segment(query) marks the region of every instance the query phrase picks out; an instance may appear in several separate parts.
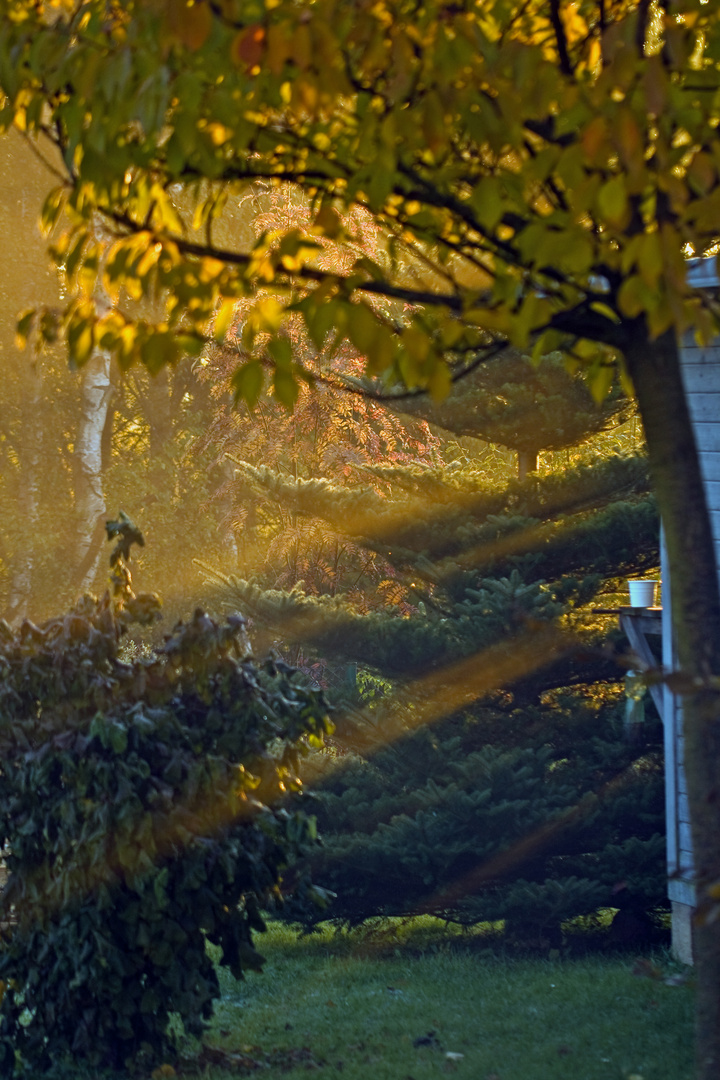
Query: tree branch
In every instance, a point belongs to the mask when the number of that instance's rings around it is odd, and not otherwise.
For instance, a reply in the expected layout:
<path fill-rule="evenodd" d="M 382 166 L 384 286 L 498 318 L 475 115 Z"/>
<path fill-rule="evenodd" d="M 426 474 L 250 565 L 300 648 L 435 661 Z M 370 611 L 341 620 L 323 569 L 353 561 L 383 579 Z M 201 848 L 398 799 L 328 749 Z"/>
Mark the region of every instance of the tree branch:
<path fill-rule="evenodd" d="M 567 40 L 560 11 L 560 0 L 550 0 L 550 19 L 554 30 L 561 71 L 566 75 L 573 76 L 573 68 L 568 51 Z"/>
<path fill-rule="evenodd" d="M 647 27 L 651 0 L 639 0 L 637 11 L 637 19 L 635 39 L 636 47 L 639 55 L 644 58 L 647 35 Z"/>
<path fill-rule="evenodd" d="M 395 402 L 417 398 L 427 395 L 427 390 L 423 388 L 416 388 L 390 393 L 384 393 L 362 385 L 360 380 L 347 381 L 345 378 L 312 373 L 313 380 L 328 387 L 383 403 L 394 404 Z M 508 348 L 508 343 L 505 339 L 494 343 L 485 350 L 476 353 L 475 358 L 461 367 L 451 372 L 451 383 L 454 384 L 460 381 L 483 364 L 493 359 Z"/>

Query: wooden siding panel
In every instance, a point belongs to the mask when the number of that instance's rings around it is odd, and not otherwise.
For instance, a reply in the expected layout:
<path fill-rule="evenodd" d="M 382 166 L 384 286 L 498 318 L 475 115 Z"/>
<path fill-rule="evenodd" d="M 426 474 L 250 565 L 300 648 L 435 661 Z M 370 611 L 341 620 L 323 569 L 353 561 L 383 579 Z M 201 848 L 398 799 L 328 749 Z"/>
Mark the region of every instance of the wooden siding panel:
<path fill-rule="evenodd" d="M 716 393 L 720 391 L 720 371 L 717 366 L 720 360 L 716 359 L 715 365 L 708 363 L 701 363 L 683 362 L 682 371 L 683 380 L 687 394 L 693 394 L 705 392 Z"/>
<path fill-rule="evenodd" d="M 700 463 L 703 477 L 706 483 L 720 482 L 720 453 L 705 451 L 701 456 Z"/>
<path fill-rule="evenodd" d="M 678 835 L 680 862 L 680 867 L 687 867 L 692 865 L 692 841 L 690 827 L 690 823 L 685 821 L 678 821 Z"/>
<path fill-rule="evenodd" d="M 694 883 L 683 879 L 675 878 L 671 878 L 668 883 L 668 896 L 670 900 L 689 905 L 691 907 L 696 907 L 696 895 Z"/>
<path fill-rule="evenodd" d="M 689 807 L 687 793 L 678 793 L 677 808 L 678 820 L 680 821 L 690 823 L 690 818 Z"/>
<path fill-rule="evenodd" d="M 692 419 L 696 422 L 712 422 L 717 423 L 720 419 L 720 390 L 715 392 L 688 392 L 687 396 L 688 404 Z"/>
<path fill-rule="evenodd" d="M 697 444 L 701 457 L 705 452 L 716 453 L 720 453 L 720 424 L 709 422 L 695 422 L 694 427 Z"/>
<path fill-rule="evenodd" d="M 688 406 L 694 425 L 715 545 L 717 566 L 720 572 L 720 340 L 716 339 L 710 346 L 699 346 L 689 331 L 681 341 L 681 365 Z M 666 797 L 668 844 L 668 895 L 670 900 L 695 906 L 695 888 L 692 881 L 693 867 L 692 843 L 684 763 L 684 742 L 682 734 L 682 709 L 680 700 L 668 692 L 664 719 L 666 758 Z M 718 290 L 720 284 L 714 259 L 698 259 L 690 261 L 687 280 L 697 288 Z M 678 664 L 669 615 L 663 606 L 663 660 L 666 668 L 675 668 Z M 665 567 L 664 576 L 670 578 Z"/>
<path fill-rule="evenodd" d="M 686 343 L 683 348 L 683 357 L 686 357 L 688 363 L 706 363 L 713 364 L 720 350 L 720 344 L 715 342 L 705 345 L 699 345 L 694 340 L 689 343 Z"/>

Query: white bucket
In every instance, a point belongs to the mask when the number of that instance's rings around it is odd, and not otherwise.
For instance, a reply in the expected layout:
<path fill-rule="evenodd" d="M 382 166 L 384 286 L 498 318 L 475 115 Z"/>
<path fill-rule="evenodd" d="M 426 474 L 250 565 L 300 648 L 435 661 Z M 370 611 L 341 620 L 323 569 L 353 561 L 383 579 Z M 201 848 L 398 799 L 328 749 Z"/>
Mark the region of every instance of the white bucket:
<path fill-rule="evenodd" d="M 657 582 L 653 580 L 628 580 L 631 607 L 650 607 L 654 605 L 655 597 L 655 591 Z"/>

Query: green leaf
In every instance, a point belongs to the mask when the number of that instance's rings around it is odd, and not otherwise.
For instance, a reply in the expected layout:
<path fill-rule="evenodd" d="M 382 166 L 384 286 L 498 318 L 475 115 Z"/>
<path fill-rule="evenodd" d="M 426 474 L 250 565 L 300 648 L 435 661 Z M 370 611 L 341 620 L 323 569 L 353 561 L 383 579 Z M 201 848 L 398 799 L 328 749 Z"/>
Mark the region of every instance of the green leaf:
<path fill-rule="evenodd" d="M 251 361 L 236 369 L 232 376 L 231 383 L 234 393 L 234 399 L 236 404 L 241 401 L 245 402 L 251 410 L 255 408 L 264 384 L 264 375 L 262 367 L 259 361 Z"/>
<path fill-rule="evenodd" d="M 275 337 L 268 343 L 268 349 L 278 367 L 286 370 L 291 367 L 293 359 L 293 350 L 291 341 L 286 337 Z"/>
<path fill-rule="evenodd" d="M 485 177 L 474 188 L 470 199 L 470 203 L 480 222 L 487 230 L 493 231 L 501 219 L 505 208 L 500 181 L 493 177 Z"/>
<path fill-rule="evenodd" d="M 429 378 L 427 386 L 431 397 L 434 401 L 443 401 L 448 395 L 452 388 L 452 382 L 451 373 L 448 365 L 443 361 L 437 361 Z"/>
<path fill-rule="evenodd" d="M 178 343 L 172 334 L 164 332 L 151 332 L 149 336 L 145 338 L 140 347 L 140 353 L 142 362 L 152 376 L 167 366 L 173 365 L 177 362 L 179 354 Z"/>
<path fill-rule="evenodd" d="M 123 755 L 127 749 L 128 743 L 128 734 L 127 730 L 123 725 L 116 723 L 111 723 L 106 727 L 110 747 L 116 755 Z"/>
<path fill-rule="evenodd" d="M 56 224 L 64 205 L 66 197 L 66 190 L 63 185 L 54 189 L 49 193 L 44 202 L 41 213 L 41 225 L 43 230 L 46 234 L 50 233 Z"/>
<path fill-rule="evenodd" d="M 601 362 L 592 366 L 587 375 L 587 382 L 593 398 L 598 405 L 601 405 L 607 396 L 614 380 L 615 372 L 615 368 L 610 364 Z"/>
<path fill-rule="evenodd" d="M 282 404 L 289 410 L 293 409 L 298 397 L 299 391 L 298 383 L 294 375 L 289 371 L 283 368 L 276 368 L 273 375 L 273 392 L 278 401 Z"/>
<path fill-rule="evenodd" d="M 628 195 L 624 177 L 620 175 L 603 184 L 598 193 L 597 200 L 598 209 L 603 219 L 613 226 L 621 227 L 625 222 L 628 212 Z"/>

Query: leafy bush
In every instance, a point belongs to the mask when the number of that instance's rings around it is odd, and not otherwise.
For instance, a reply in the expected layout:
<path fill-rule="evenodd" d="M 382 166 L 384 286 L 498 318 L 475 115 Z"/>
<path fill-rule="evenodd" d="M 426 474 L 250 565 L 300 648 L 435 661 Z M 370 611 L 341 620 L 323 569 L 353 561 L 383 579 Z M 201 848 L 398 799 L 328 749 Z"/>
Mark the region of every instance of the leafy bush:
<path fill-rule="evenodd" d="M 157 605 L 153 597 L 133 597 L 122 557 L 115 563 L 116 597 L 85 598 L 70 614 L 38 627 L 27 621 L 16 631 L 0 622 L 0 839 L 9 876 L 0 898 L 0 917 L 8 928 L 0 952 L 0 1073 L 46 1075 L 51 1062 L 133 1069 L 167 1059 L 174 1051 L 170 1016 L 177 1013 L 186 1032 L 200 1034 L 219 992 L 216 970 L 206 952 L 206 940 L 221 947 L 221 962 L 237 977 L 263 963 L 252 942 L 252 931 L 265 928 L 258 908 L 280 894 L 283 869 L 314 840 L 314 821 L 282 807 L 286 793 L 298 790 L 297 755 L 307 741 L 318 743 L 329 727 L 322 696 L 302 686 L 296 671 L 272 661 L 258 667 L 250 657 L 240 617 L 219 625 L 199 610 L 150 655 L 123 662 L 117 653 L 123 626 L 131 616 L 149 622 Z"/>

